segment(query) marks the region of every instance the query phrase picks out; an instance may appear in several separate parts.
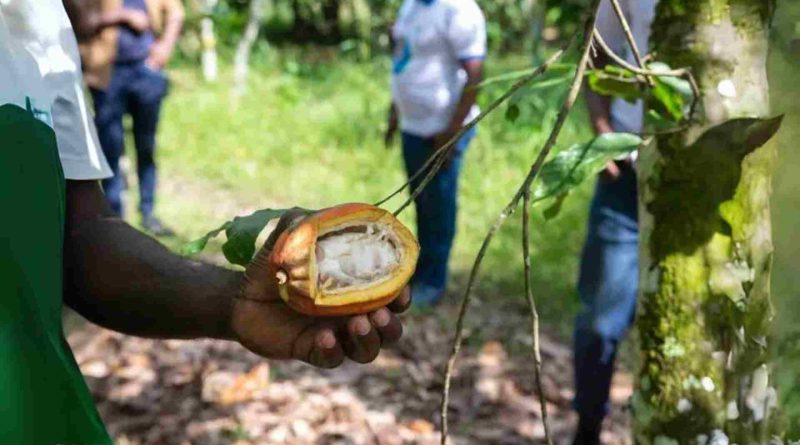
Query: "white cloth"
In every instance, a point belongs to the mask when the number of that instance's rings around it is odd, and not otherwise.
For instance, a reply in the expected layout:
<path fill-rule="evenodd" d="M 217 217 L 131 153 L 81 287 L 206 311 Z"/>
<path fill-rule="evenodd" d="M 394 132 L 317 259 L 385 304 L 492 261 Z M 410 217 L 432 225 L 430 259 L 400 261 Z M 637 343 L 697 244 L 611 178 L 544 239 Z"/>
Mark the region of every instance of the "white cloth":
<path fill-rule="evenodd" d="M 0 0 L 0 105 L 12 104 L 31 110 L 35 117 L 53 128 L 63 169 L 66 179 L 84 180 L 99 179 L 112 175 L 100 147 L 84 93 L 78 48 L 70 23 L 60 0 Z"/>
<path fill-rule="evenodd" d="M 618 0 L 630 26 L 633 35 L 641 54 L 645 55 L 648 51 L 652 24 L 655 14 L 655 7 L 658 0 Z M 636 64 L 635 57 L 630 49 L 619 20 L 609 0 L 603 0 L 601 4 L 597 19 L 596 27 L 609 47 L 616 53 L 632 64 Z M 638 133 L 642 131 L 644 116 L 644 106 L 642 101 L 631 103 L 621 99 L 613 99 L 611 105 L 611 123 L 615 131 Z"/>
<path fill-rule="evenodd" d="M 393 35 L 396 45 L 392 78 L 392 95 L 400 116 L 400 126 L 403 131 L 422 137 L 429 137 L 446 129 L 455 111 L 467 80 L 466 73 L 462 67 L 462 61 L 486 57 L 486 27 L 484 15 L 474 0 L 405 0 L 393 29 Z M 480 112 L 475 105 L 465 121 L 471 120 Z"/>

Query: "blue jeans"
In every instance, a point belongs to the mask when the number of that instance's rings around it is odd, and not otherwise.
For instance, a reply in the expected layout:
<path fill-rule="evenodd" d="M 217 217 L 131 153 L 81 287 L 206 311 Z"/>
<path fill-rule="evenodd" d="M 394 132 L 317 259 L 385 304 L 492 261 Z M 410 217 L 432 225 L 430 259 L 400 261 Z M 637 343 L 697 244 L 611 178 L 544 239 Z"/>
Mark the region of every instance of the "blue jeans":
<path fill-rule="evenodd" d="M 415 200 L 417 217 L 418 237 L 421 249 L 416 271 L 411 284 L 420 283 L 444 291 L 447 280 L 449 257 L 456 229 L 458 179 L 461 168 L 464 153 L 475 134 L 474 127 L 457 142 L 455 154 L 451 162 L 440 170 Z M 409 177 L 419 170 L 434 151 L 432 138 L 425 138 L 403 132 L 402 137 L 403 156 Z M 412 190 L 416 189 L 423 177 L 412 181 Z"/>
<path fill-rule="evenodd" d="M 143 217 L 150 217 L 153 212 L 156 186 L 155 139 L 161 104 L 167 92 L 167 80 L 163 73 L 153 70 L 141 63 L 115 65 L 109 87 L 105 90 L 91 89 L 95 110 L 95 121 L 101 146 L 114 176 L 102 182 L 106 196 L 113 210 L 119 215 L 124 214 L 121 196 L 124 186 L 124 180 L 120 173 L 119 162 L 124 153 L 124 140 L 123 117 L 127 112 L 131 115 L 133 122 L 133 134 L 136 151 L 137 171 L 139 181 L 140 201 L 139 209 Z"/>
<path fill-rule="evenodd" d="M 575 408 L 584 420 L 600 422 L 608 412 L 610 386 L 618 344 L 632 323 L 635 311 L 638 288 L 638 238 L 637 193 L 636 173 L 631 166 L 620 164 L 621 176 L 616 180 L 599 179 L 591 207 L 587 237 L 582 254 L 578 289 L 583 307 L 576 320 L 574 336 L 574 362 L 576 386 Z"/>

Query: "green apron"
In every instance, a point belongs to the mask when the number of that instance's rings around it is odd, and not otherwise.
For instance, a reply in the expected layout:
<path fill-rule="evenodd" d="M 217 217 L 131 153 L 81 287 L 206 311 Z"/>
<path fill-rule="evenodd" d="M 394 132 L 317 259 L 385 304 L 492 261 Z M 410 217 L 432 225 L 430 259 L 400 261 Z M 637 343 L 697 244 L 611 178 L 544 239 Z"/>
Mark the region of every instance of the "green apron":
<path fill-rule="evenodd" d="M 0 443 L 27 445 L 106 445 L 111 443 L 63 334 L 62 325 L 62 271 L 65 207 L 65 182 L 57 150 L 55 135 L 51 128 L 35 118 L 33 112 L 11 104 L 0 105 Z"/>

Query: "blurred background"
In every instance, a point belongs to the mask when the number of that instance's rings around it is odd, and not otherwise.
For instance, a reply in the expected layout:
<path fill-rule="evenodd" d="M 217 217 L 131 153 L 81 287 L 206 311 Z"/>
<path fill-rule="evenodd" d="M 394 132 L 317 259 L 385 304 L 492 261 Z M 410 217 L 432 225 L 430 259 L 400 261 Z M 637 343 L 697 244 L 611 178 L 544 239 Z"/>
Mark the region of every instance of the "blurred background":
<path fill-rule="evenodd" d="M 231 217 L 265 207 L 301 206 L 315 209 L 345 201 L 376 202 L 405 181 L 399 146 L 386 149 L 382 139 L 390 96 L 388 30 L 401 0 L 188 0 L 186 24 L 176 58 L 168 69 L 171 85 L 162 115 L 158 141 L 160 168 L 158 213 L 178 234 L 162 241 L 175 250 Z M 485 120 L 466 156 L 460 187 L 460 212 L 452 265 L 452 280 L 444 311 L 412 313 L 407 337 L 396 351 L 391 351 L 365 370 L 319 372 L 294 364 L 259 365 L 260 361 L 244 351 L 215 342 L 187 343 L 129 339 L 88 326 L 76 327 L 69 337 L 110 429 L 121 443 L 396 443 L 373 438 L 386 429 L 412 443 L 433 443 L 441 367 L 449 347 L 456 305 L 482 238 L 525 174 L 528 166 L 549 132 L 567 85 L 563 83 L 525 96 L 519 103 L 520 115 L 513 124 L 504 118 L 502 108 Z M 477 291 L 478 300 L 469 319 L 467 353 L 455 382 L 455 436 L 464 443 L 515 443 L 542 436 L 532 392 L 529 341 L 523 290 L 519 219 L 514 218 L 500 232 L 486 256 Z M 795 437 L 800 437 L 800 323 L 796 312 L 800 294 L 800 235 L 800 173 L 800 86 L 800 1 L 779 0 L 771 41 L 770 78 L 774 112 L 787 114 L 779 135 L 780 161 L 774 184 L 774 233 L 776 252 L 773 280 L 780 391 Z M 533 280 L 543 322 L 546 387 L 560 441 L 570 436 L 570 332 L 578 304 L 574 286 L 592 184 L 588 183 L 566 201 L 558 218 L 547 222 L 537 210 L 533 224 Z M 479 0 L 489 23 L 488 77 L 527 68 L 539 62 L 577 31 L 585 0 Z M 614 385 L 615 413 L 605 438 L 608 443 L 627 443 L 625 403 L 631 389 L 630 374 L 621 373 Z M 581 102 L 569 120 L 557 145 L 562 148 L 591 137 L 586 112 Z M 238 380 L 255 389 L 231 403 L 219 397 Z M 478 101 L 484 105 L 503 93 L 510 83 L 499 82 L 483 88 Z M 235 74 L 234 62 L 250 42 L 249 70 L 245 81 Z M 252 42 L 242 39 L 249 21 L 260 32 Z M 215 80 L 208 64 L 212 45 L 219 65 Z M 217 244 L 203 258 L 224 264 Z M 136 175 L 128 166 L 129 193 Z M 413 226 L 413 208 L 402 217 Z M 386 206 L 391 209 L 400 204 L 401 195 Z M 323 397 L 315 407 L 309 394 Z M 371 420 L 359 424 L 358 415 Z"/>

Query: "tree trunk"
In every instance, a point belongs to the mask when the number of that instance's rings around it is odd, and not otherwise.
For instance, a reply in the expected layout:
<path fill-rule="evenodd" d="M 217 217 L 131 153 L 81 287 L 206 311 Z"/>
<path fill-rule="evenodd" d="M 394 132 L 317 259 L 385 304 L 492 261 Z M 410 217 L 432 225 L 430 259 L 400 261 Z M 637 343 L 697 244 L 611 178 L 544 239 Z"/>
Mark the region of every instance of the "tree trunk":
<path fill-rule="evenodd" d="M 201 28 L 201 39 L 202 47 L 201 62 L 203 75 L 205 80 L 211 82 L 216 80 L 218 75 L 218 65 L 214 27 L 214 23 L 212 17 L 213 11 L 216 6 L 218 0 L 202 0 L 202 8 L 204 16 L 201 20 L 200 24 Z"/>
<path fill-rule="evenodd" d="M 732 444 L 766 444 L 778 426 L 768 353 L 772 313 L 769 290 L 772 251 L 769 201 L 776 145 L 765 144 L 749 152 L 727 143 L 713 143 L 726 138 L 708 139 L 701 150 L 694 142 L 708 129 L 735 118 L 766 116 L 769 111 L 767 74 L 768 28 L 773 3 L 767 0 L 661 0 L 654 25 L 652 41 L 659 59 L 674 67 L 691 67 L 702 92 L 696 121 L 681 133 L 658 136 L 655 146 L 643 151 L 640 162 L 641 288 L 638 327 L 642 365 L 632 405 L 637 443 L 660 445 L 721 443 L 724 434 Z M 758 138 L 755 133 L 775 130 L 759 128 L 742 132 L 741 139 Z M 741 129 L 738 124 L 727 127 L 735 140 Z"/>
<path fill-rule="evenodd" d="M 247 24 L 237 47 L 234 59 L 234 95 L 238 97 L 243 95 L 246 91 L 246 83 L 249 66 L 249 57 L 253 46 L 258 36 L 259 30 L 264 14 L 264 0 L 250 0 L 249 15 Z"/>

